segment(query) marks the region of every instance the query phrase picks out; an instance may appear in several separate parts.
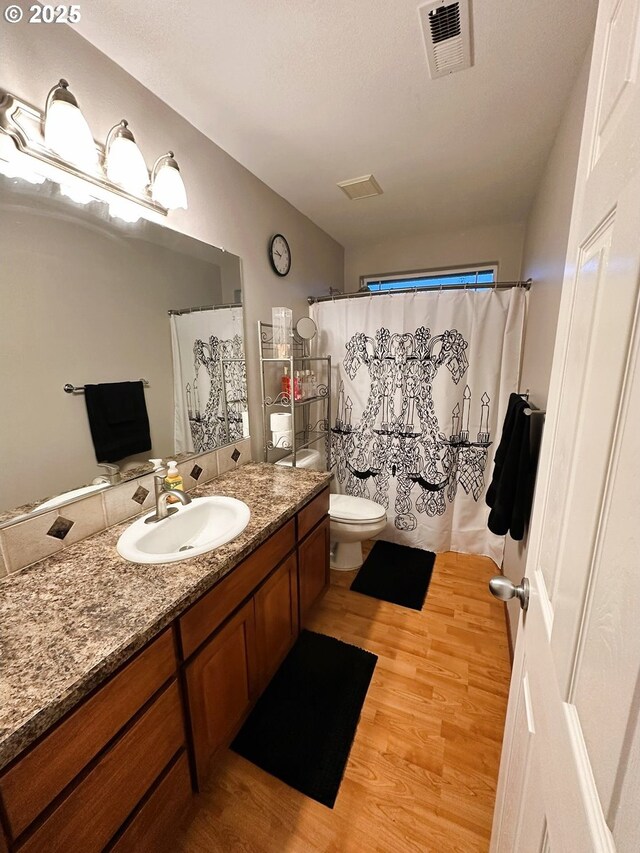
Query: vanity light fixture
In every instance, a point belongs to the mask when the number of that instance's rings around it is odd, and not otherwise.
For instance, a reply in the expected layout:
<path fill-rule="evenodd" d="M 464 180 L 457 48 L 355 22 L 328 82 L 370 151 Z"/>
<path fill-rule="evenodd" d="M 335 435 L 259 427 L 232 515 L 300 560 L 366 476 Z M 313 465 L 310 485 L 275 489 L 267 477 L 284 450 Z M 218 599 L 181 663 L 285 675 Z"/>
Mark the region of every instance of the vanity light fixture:
<path fill-rule="evenodd" d="M 60 185 L 61 193 L 80 203 L 88 203 L 94 199 L 109 204 L 111 214 L 132 223 L 147 211 L 147 217 L 167 216 L 169 209 L 187 208 L 186 189 L 172 151 L 156 160 L 150 177 L 143 156 L 125 119 L 110 130 L 105 146 L 96 142 L 74 96 L 69 90 L 67 81 L 62 79 L 48 92 L 44 112 L 5 90 L 0 92 L 0 172 L 11 178 L 23 178 L 34 183 L 50 180 Z"/>
<path fill-rule="evenodd" d="M 161 205 L 169 210 L 181 208 L 187 209 L 187 202 L 186 191 L 179 168 L 172 151 L 158 158 L 154 164 L 151 174 L 151 184 L 152 198 Z"/>
<path fill-rule="evenodd" d="M 108 179 L 135 194 L 144 194 L 149 183 L 149 174 L 145 161 L 126 120 L 122 119 L 120 123 L 111 128 L 107 137 L 105 145 L 105 169 Z"/>
<path fill-rule="evenodd" d="M 46 101 L 44 119 L 44 139 L 46 146 L 65 160 L 87 171 L 95 171 L 98 166 L 98 154 L 91 130 L 78 105 L 76 98 L 68 89 L 69 84 L 65 79 L 61 79 L 49 92 Z"/>

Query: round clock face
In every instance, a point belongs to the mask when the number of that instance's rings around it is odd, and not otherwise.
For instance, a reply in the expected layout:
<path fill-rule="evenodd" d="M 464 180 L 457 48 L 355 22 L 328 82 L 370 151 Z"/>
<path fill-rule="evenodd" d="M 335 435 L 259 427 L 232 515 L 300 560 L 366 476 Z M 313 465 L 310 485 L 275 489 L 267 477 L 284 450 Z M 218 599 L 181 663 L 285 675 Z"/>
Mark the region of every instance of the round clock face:
<path fill-rule="evenodd" d="M 281 276 L 285 276 L 289 273 L 291 266 L 291 255 L 288 243 L 282 235 L 276 234 L 271 241 L 269 251 L 269 257 L 273 268 L 276 273 Z"/>

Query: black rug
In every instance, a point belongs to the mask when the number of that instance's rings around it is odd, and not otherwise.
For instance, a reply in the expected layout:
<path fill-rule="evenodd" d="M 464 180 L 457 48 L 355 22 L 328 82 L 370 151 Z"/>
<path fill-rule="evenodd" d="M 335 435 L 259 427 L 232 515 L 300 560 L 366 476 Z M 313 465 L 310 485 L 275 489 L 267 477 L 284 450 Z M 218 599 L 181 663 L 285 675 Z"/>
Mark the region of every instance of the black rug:
<path fill-rule="evenodd" d="M 378 656 L 331 637 L 303 630 L 298 639 L 230 747 L 240 755 L 304 794 L 331 808 L 335 802 L 356 730 L 362 707 Z"/>
<path fill-rule="evenodd" d="M 435 557 L 435 553 L 384 541 L 377 541 L 351 585 L 350 589 L 365 595 L 420 611 L 424 604 L 432 573 Z"/>

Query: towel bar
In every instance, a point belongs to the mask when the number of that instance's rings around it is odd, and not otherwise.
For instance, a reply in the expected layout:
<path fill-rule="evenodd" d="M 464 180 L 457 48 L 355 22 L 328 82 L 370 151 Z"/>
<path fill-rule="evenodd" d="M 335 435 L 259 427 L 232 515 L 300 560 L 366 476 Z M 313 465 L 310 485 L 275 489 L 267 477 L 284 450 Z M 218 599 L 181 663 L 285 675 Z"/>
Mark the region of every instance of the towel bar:
<path fill-rule="evenodd" d="M 75 386 L 67 382 L 63 387 L 64 392 L 69 394 L 78 393 L 84 393 L 85 386 Z M 138 380 L 141 381 L 145 387 L 149 387 L 149 381 L 145 379 Z"/>

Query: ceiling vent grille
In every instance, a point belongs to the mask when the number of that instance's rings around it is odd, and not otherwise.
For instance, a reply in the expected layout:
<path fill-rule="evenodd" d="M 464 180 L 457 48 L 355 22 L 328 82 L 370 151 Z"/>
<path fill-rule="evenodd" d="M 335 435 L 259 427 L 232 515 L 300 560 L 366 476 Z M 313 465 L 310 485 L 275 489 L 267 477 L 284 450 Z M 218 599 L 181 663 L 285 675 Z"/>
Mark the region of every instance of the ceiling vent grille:
<path fill-rule="evenodd" d="M 355 200 L 380 195 L 384 192 L 372 174 L 365 176 L 338 183 L 337 185 L 351 200 Z"/>
<path fill-rule="evenodd" d="M 436 0 L 420 7 L 419 12 L 427 54 L 428 65 L 431 78 L 437 78 L 471 67 L 471 44 L 469 6 L 469 0 L 458 0 L 452 3 L 445 0 Z"/>

